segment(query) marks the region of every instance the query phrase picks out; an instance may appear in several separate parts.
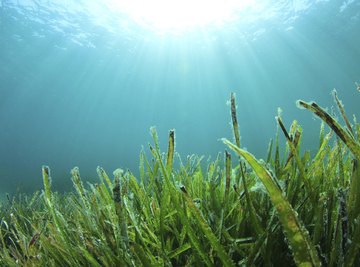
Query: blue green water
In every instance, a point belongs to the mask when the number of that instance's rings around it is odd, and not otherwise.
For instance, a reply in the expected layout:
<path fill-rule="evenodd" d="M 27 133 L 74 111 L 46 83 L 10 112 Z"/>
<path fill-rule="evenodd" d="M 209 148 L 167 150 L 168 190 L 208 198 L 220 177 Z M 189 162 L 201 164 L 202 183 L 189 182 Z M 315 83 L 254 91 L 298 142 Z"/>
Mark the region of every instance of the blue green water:
<path fill-rule="evenodd" d="M 296 99 L 315 100 L 322 106 L 334 106 L 330 91 L 336 88 L 348 114 L 360 115 L 359 96 L 354 83 L 360 83 L 360 1 L 256 1 L 262 8 L 245 10 L 234 20 L 219 26 L 210 25 L 206 28 L 196 28 L 181 32 L 159 33 L 153 28 L 138 24 L 127 15 L 113 10 L 98 0 L 39 1 L 23 0 L 1 0 L 0 8 L 0 192 L 31 191 L 41 188 L 41 165 L 51 166 L 54 187 L 59 190 L 71 190 L 69 169 L 79 165 L 82 177 L 96 182 L 96 166 L 100 165 L 111 173 L 116 167 L 129 168 L 134 174 L 138 172 L 139 152 L 151 139 L 149 127 L 156 125 L 162 148 L 166 150 L 168 129 L 176 128 L 176 149 L 184 159 L 189 153 L 214 157 L 225 149 L 219 138 L 231 138 L 229 108 L 226 103 L 232 90 L 236 93 L 242 144 L 258 157 L 265 157 L 269 139 L 275 137 L 277 108 L 282 107 L 284 123 L 289 127 L 292 120 L 296 118 L 303 127 L 303 147 L 312 150 L 317 147 L 320 121 L 307 111 L 298 109 L 295 104 Z"/>

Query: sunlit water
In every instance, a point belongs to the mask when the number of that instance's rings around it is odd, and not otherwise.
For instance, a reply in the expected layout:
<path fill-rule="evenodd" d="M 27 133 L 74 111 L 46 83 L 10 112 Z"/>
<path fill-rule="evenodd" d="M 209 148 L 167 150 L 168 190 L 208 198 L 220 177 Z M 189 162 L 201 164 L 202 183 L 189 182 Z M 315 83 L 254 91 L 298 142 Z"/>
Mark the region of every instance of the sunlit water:
<path fill-rule="evenodd" d="M 110 173 L 117 167 L 127 168 L 138 174 L 139 155 L 142 145 L 146 151 L 150 139 L 149 128 L 156 124 L 162 149 L 166 150 L 168 129 L 176 128 L 176 149 L 184 160 L 189 153 L 214 157 L 226 148 L 218 139 L 222 137 L 232 138 L 227 101 L 231 91 L 236 91 L 242 144 L 258 157 L 265 157 L 268 141 L 275 136 L 277 108 L 282 107 L 284 121 L 288 127 L 294 118 L 304 127 L 303 147 L 313 151 L 318 145 L 319 120 L 306 111 L 297 109 L 295 103 L 296 99 L 315 100 L 322 106 L 333 106 L 330 90 L 336 88 L 349 116 L 354 113 L 360 116 L 359 95 L 355 88 L 355 82 L 360 82 L 360 1 L 243 1 L 249 4 L 234 11 L 228 17 L 180 26 L 178 22 L 167 25 L 165 20 L 156 21 L 150 14 L 146 17 L 123 7 L 125 2 L 90 0 L 17 1 L 1 0 L 0 8 L 0 193 L 41 189 L 41 165 L 45 164 L 51 167 L 55 189 L 71 191 L 69 169 L 79 165 L 82 176 L 88 180 L 96 181 L 96 166 L 100 165 Z"/>

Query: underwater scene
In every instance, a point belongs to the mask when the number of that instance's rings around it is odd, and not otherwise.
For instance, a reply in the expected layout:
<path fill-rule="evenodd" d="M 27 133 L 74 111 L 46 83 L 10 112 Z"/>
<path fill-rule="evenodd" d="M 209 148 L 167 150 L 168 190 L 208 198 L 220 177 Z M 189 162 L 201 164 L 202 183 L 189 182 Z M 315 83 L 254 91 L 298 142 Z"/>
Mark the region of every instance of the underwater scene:
<path fill-rule="evenodd" d="M 0 266 L 360 266 L 360 64 L 360 1 L 258 0 L 152 0 L 0 0 Z"/>

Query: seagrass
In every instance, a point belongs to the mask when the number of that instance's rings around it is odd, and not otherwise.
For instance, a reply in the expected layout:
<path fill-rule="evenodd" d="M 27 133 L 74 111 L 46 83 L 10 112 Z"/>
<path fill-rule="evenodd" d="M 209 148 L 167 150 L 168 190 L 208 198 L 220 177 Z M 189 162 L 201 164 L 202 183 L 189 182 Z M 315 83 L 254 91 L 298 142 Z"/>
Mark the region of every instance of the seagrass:
<path fill-rule="evenodd" d="M 299 106 L 312 112 L 320 118 L 319 145 L 315 153 L 310 153 L 301 144 L 303 133 L 299 122 L 294 120 L 289 129 L 284 125 L 280 109 L 277 115 L 278 130 L 274 139 L 269 142 L 265 161 L 258 159 L 241 146 L 240 135 L 241 122 L 237 120 L 235 94 L 230 95 L 230 109 L 234 142 L 223 139 L 225 149 L 231 149 L 234 153 L 225 152 L 206 164 L 203 157 L 194 155 L 183 158 L 175 151 L 175 130 L 170 130 L 167 151 L 161 152 L 156 128 L 151 128 L 153 143 L 149 145 L 149 157 L 144 148 L 140 153 L 139 177 L 135 177 L 131 171 L 115 170 L 111 178 L 101 166 L 96 169 L 100 181 L 95 184 L 84 183 L 77 166 L 70 171 L 75 191 L 61 194 L 52 189 L 50 167 L 42 166 L 43 189 L 31 195 L 21 194 L 8 198 L 0 206 L 0 266 L 7 266 L 321 266 L 360 266 L 360 226 L 360 172 L 358 163 L 360 155 L 360 127 L 355 118 L 349 120 L 338 94 L 334 91 L 333 96 L 345 125 L 314 102 L 298 101 Z M 278 138 L 283 133 L 287 142 L 282 144 Z"/>

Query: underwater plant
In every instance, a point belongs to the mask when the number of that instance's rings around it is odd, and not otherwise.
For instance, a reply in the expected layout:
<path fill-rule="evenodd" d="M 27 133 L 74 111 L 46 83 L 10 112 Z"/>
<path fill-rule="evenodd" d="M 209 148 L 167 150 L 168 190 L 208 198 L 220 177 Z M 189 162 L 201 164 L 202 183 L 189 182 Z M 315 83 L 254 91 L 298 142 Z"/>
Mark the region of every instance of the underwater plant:
<path fill-rule="evenodd" d="M 97 168 L 99 183 L 84 186 L 78 166 L 70 170 L 75 191 L 63 194 L 52 191 L 50 167 L 42 166 L 44 189 L 31 195 L 22 194 L 10 199 L 0 207 L 0 266 L 275 266 L 360 266 L 360 171 L 358 165 L 360 158 L 360 126 L 355 117 L 351 123 L 335 90 L 333 96 L 345 126 L 316 103 L 299 100 L 297 105 L 312 112 L 322 120 L 319 138 L 320 145 L 315 155 L 301 149 L 302 128 L 295 119 L 287 131 L 279 113 L 276 118 L 279 128 L 275 141 L 270 141 L 266 160 L 259 160 L 241 147 L 236 111 L 235 94 L 231 94 L 230 98 L 234 143 L 222 138 L 227 148 L 235 152 L 234 157 L 225 149 L 224 160 L 220 155 L 204 169 L 201 164 L 203 158 L 195 155 L 188 156 L 184 162 L 175 151 L 175 131 L 170 129 L 167 153 L 160 151 L 156 128 L 150 128 L 153 144 L 149 144 L 151 158 L 146 157 L 144 149 L 140 154 L 140 174 L 137 178 L 128 170 L 117 169 L 113 172 L 113 181 L 102 167 Z M 286 139 L 284 155 L 280 156 L 279 135 L 280 129 Z M 179 160 L 179 167 L 175 170 L 173 162 Z M 325 125 L 329 126 L 327 134 Z"/>

